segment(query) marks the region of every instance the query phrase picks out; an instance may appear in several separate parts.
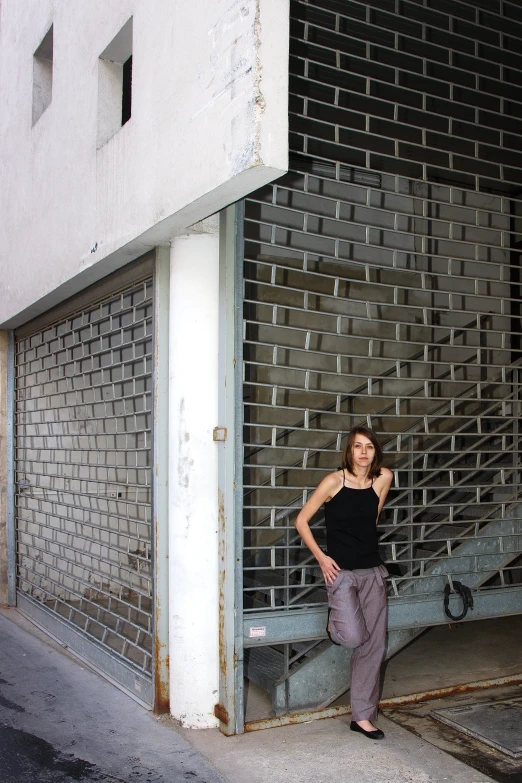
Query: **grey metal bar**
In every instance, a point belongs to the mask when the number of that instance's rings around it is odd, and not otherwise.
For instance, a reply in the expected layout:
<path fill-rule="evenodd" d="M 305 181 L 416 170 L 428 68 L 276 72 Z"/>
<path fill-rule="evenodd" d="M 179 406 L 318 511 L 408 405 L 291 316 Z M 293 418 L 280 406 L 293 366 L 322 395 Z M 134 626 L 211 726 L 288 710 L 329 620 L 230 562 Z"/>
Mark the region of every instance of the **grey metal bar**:
<path fill-rule="evenodd" d="M 352 29 L 349 35 L 337 31 L 337 35 L 341 37 L 345 34 L 347 42 L 350 41 L 356 40 L 360 42 L 366 42 L 365 39 L 357 35 L 356 31 Z M 344 14 L 336 12 L 326 8 L 323 5 L 322 10 L 335 16 L 338 18 L 344 18 L 350 21 L 357 21 L 348 13 Z M 308 21 L 307 24 L 308 28 L 316 28 L 323 29 L 329 32 L 331 28 L 326 27 L 322 28 L 320 24 L 315 21 Z M 457 72 L 477 76 L 474 73 L 464 68 L 453 65 L 450 67 Z M 447 80 L 440 78 L 436 75 L 430 75 L 429 79 L 433 82 L 439 82 L 442 84 L 446 84 Z M 407 62 L 399 70 L 417 76 L 417 72 L 408 70 Z M 401 38 L 418 41 L 419 39 L 409 35 L 405 32 L 401 32 Z M 426 53 L 423 59 L 436 65 L 440 65 L 439 61 L 433 60 L 429 57 L 429 53 Z M 354 0 L 354 6 L 358 5 L 362 7 L 368 7 L 368 3 L 363 0 L 359 3 L 358 0 Z M 423 92 L 412 86 L 408 86 L 405 90 L 405 92 Z M 376 30 L 380 30 L 386 32 L 386 28 L 372 22 L 372 26 Z M 491 81 L 497 82 L 502 85 L 502 79 L 494 77 L 489 77 Z M 355 61 L 364 59 L 356 54 L 352 54 L 352 59 Z M 459 37 L 475 42 L 475 39 L 461 34 Z M 440 47 L 436 44 L 430 44 L 440 49 L 442 53 L 445 51 L 445 47 L 441 46 Z M 399 71 L 398 67 L 388 66 L 390 71 Z M 492 50 L 493 49 L 497 48 L 502 51 L 502 46 L 495 47 L 495 44 L 490 44 Z M 295 58 L 307 60 L 309 58 L 301 57 L 299 55 Z M 498 97 L 495 92 L 491 92 L 491 96 Z M 488 25 L 480 25 L 487 29 L 491 29 L 486 26 Z M 306 41 L 306 39 L 301 39 L 297 38 L 297 40 L 302 40 Z M 517 70 L 516 65 L 513 70 Z M 317 45 L 314 41 L 314 46 L 318 46 Z M 429 26 L 434 27 L 431 23 Z M 390 13 L 390 17 L 394 15 Z M 386 98 L 382 99 L 380 100 L 387 100 Z M 515 97 L 514 101 L 518 101 Z M 297 18 L 297 21 L 302 21 Z M 470 87 L 470 90 L 475 89 Z M 379 48 L 377 45 L 375 48 Z M 307 78 L 311 78 L 308 75 Z M 458 99 L 456 103 L 459 103 Z M 501 113 L 497 111 L 496 113 Z"/>
<path fill-rule="evenodd" d="M 507 263 L 489 263 L 489 269 L 498 267 L 498 277 L 476 275 L 478 274 L 470 275 L 463 274 L 459 275 L 463 282 L 468 284 L 485 283 L 492 284 L 505 283 L 501 276 L 505 274 L 505 270 L 510 268 L 517 269 L 517 265 L 511 265 Z M 312 283 L 316 283 L 323 286 L 325 281 L 329 281 L 332 287 L 331 291 L 327 292 L 321 291 L 325 299 L 331 300 L 333 304 L 337 299 L 335 292 L 336 281 L 338 281 L 338 276 L 331 275 L 326 272 L 321 274 L 307 270 L 305 275 L 303 269 L 303 278 Z M 374 295 L 389 292 L 397 292 L 397 284 L 393 283 L 384 283 L 376 280 L 364 286 L 368 292 Z M 416 286 L 413 282 L 409 283 L 404 283 L 401 287 L 401 291 L 414 291 L 425 290 L 428 294 L 431 291 L 426 291 L 426 286 L 422 284 L 423 276 L 426 281 L 426 276 L 419 272 L 411 271 L 408 276 L 411 279 L 418 277 L 420 285 Z M 449 287 L 447 288 L 442 287 L 437 291 L 442 295 L 456 293 L 451 290 L 449 283 L 454 282 L 454 275 L 441 270 L 437 272 L 437 277 Z M 292 290 L 297 294 L 303 294 L 303 288 L 274 283 L 269 283 L 266 281 L 258 281 L 254 278 L 252 278 L 267 290 L 287 289 Z M 334 234 L 329 235 L 293 229 L 291 233 L 304 237 L 314 237 L 317 239 L 324 237 L 328 239 L 336 239 Z M 363 242 L 354 240 L 350 240 L 347 244 L 362 248 L 381 248 L 384 246 L 368 241 Z M 478 245 L 498 250 L 502 246 L 498 245 L 488 245 L 484 243 L 462 241 L 458 243 L 463 247 L 469 245 L 470 248 L 474 248 Z M 251 268 L 262 271 L 267 271 L 273 264 L 269 264 L 263 260 L 252 261 Z M 362 298 L 354 297 L 357 302 L 368 302 L 373 305 L 386 303 L 393 304 L 393 298 L 388 294 L 389 298 L 389 302 L 369 299 L 366 297 Z M 292 306 L 291 302 L 285 303 L 284 301 L 277 304 L 282 312 L 303 309 Z M 497 303 L 499 297 L 486 292 L 479 298 L 487 302 Z M 283 258 L 280 258 L 277 265 L 279 270 L 291 272 L 295 270 L 290 266 L 286 265 Z M 471 335 L 476 332 L 480 335 L 480 324 L 475 325 L 465 326 L 465 331 Z M 470 258 L 453 253 L 452 260 L 464 262 L 470 265 Z M 416 234 L 413 232 L 403 232 L 402 236 L 409 238 L 420 239 L 426 234 Z M 256 228 L 263 228 L 271 224 L 265 222 L 250 220 L 249 223 Z M 444 262 L 448 263 L 449 257 L 434 253 L 429 256 Z M 451 333 L 458 331 L 462 333 L 463 325 L 458 330 L 453 326 L 445 328 L 450 331 L 453 340 L 455 335 Z M 490 317 L 498 313 L 491 310 L 488 310 L 481 314 Z M 435 327 L 440 332 L 445 330 L 444 325 L 426 324 Z M 507 296 L 501 296 L 507 301 L 517 301 L 517 297 Z M 283 249 L 284 245 L 279 245 L 273 242 L 273 247 Z M 358 228 L 366 228 L 368 224 L 358 224 Z M 371 266 L 372 270 L 379 267 L 374 262 Z M 309 285 L 306 290 L 312 293 L 312 285 Z M 477 267 L 480 267 L 484 262 L 476 261 Z M 422 309 L 422 305 L 418 308 L 412 303 L 413 309 Z M 345 225 L 356 225 L 352 220 Z M 319 219 L 324 217 L 318 214 L 313 216 Z M 379 225 L 371 226 L 379 231 Z M 469 310 L 462 311 L 469 316 L 470 312 Z M 343 226 L 343 221 L 338 221 L 339 225 Z M 282 326 L 284 323 L 277 323 L 276 326 Z M 461 311 L 457 308 L 452 308 L 457 312 Z M 426 254 L 416 253 L 421 257 Z M 394 232 L 400 236 L 402 232 Z M 307 331 L 302 328 L 297 331 Z M 333 258 L 339 257 L 333 254 Z M 245 301 L 249 301 L 247 296 Z M 324 313 L 328 313 L 327 309 Z M 274 323 L 269 321 L 266 323 Z M 519 286 L 522 284 L 515 284 Z M 411 323 L 404 325 L 411 325 Z"/>
<path fill-rule="evenodd" d="M 347 226 L 362 228 L 368 225 L 377 229 L 382 228 L 382 217 L 390 213 L 386 210 L 378 209 L 374 207 L 366 207 L 366 214 L 374 217 L 373 223 L 368 216 L 368 222 L 364 223 L 356 219 L 352 220 L 340 218 L 336 220 L 337 226 Z M 501 245 L 503 235 L 508 237 L 517 235 L 515 231 L 499 229 L 493 229 L 483 230 L 480 244 L 484 247 L 497 248 Z M 302 225 L 295 225 L 298 220 L 298 216 L 304 214 L 293 208 L 281 205 L 281 222 L 297 232 L 312 233 Z M 413 237 L 420 238 L 425 235 L 415 230 L 397 229 L 393 232 L 397 237 L 409 238 Z M 453 221 L 436 217 L 430 218 L 430 224 L 441 229 L 450 229 Z M 473 241 L 464 237 L 459 238 L 458 243 L 464 247 L 475 245 L 477 240 Z M 318 218 L 325 216 L 312 206 L 305 214 Z M 276 187 L 278 193 L 286 190 L 290 193 L 299 193 L 289 186 L 285 189 L 280 183 Z M 462 222 L 463 226 L 474 229 L 479 234 L 481 229 L 474 224 Z M 347 199 L 342 205 L 359 206 L 358 202 Z M 434 235 L 443 240 L 450 240 L 449 232 L 447 236 L 442 234 Z M 262 225 L 262 221 L 250 217 L 249 221 L 255 224 Z M 408 214 L 399 210 L 395 214 L 404 218 Z M 498 239 L 495 243 L 486 241 L 486 236 Z M 263 204 L 254 197 L 250 200 L 254 203 Z M 321 236 L 330 236 L 326 230 Z M 328 202 L 324 197 L 320 197 L 324 202 Z M 375 287 L 380 287 L 377 282 Z M 470 210 L 471 213 L 478 210 Z"/>
<path fill-rule="evenodd" d="M 7 484 L 7 521 L 8 575 L 8 602 L 10 606 L 16 606 L 16 535 L 15 512 L 15 482 L 14 459 L 14 378 L 15 374 L 14 361 L 14 334 L 11 329 L 8 333 L 7 360 L 6 416 L 6 462 Z"/>
<path fill-rule="evenodd" d="M 313 609 L 309 608 L 295 611 L 276 611 L 245 618 L 243 624 L 244 644 L 246 648 L 269 645 L 326 638 L 326 607 Z M 444 612 L 443 601 L 444 595 L 432 596 L 402 596 L 389 603 L 388 616 L 388 631 L 404 629 L 446 624 L 450 622 Z M 461 622 L 522 613 L 522 588 L 518 586 L 477 591 L 473 593 L 474 606 Z M 450 608 L 454 613 L 459 609 L 457 596 L 451 596 L 450 601 Z"/>
<path fill-rule="evenodd" d="M 498 279 L 494 277 L 488 277 L 464 275 L 459 275 L 464 282 L 502 283 L 506 283 L 501 278 L 501 274 L 506 274 L 503 270 L 512 268 L 517 269 L 517 266 L 502 262 L 491 262 L 490 268 L 499 267 L 499 275 Z M 338 299 L 334 291 L 336 276 L 327 273 L 321 274 L 303 269 L 303 278 L 306 272 L 306 276 L 310 281 L 318 283 L 325 280 L 331 281 L 332 287 L 332 291 L 327 293 L 321 292 L 325 299 L 330 299 L 333 303 Z M 333 235 L 328 235 L 307 230 L 307 231 L 291 229 L 292 234 L 302 237 L 304 242 L 307 237 L 318 239 L 333 240 L 337 238 Z M 346 247 L 351 246 L 358 248 L 378 248 L 382 250 L 386 245 L 368 241 L 346 240 Z M 397 289 L 397 284 L 390 283 L 388 284 L 377 281 L 373 281 L 367 287 L 370 292 L 377 292 Z M 264 285 L 267 289 L 277 290 L 279 288 L 294 290 L 296 294 L 303 294 L 303 288 L 291 287 L 292 286 L 270 283 L 270 285 L 264 281 L 258 281 L 260 285 Z M 452 256 L 451 260 L 469 264 L 473 261 L 468 257 L 454 252 Z M 413 232 L 392 232 L 407 238 L 421 239 L 427 235 L 424 234 L 416 234 Z M 405 283 L 401 286 L 401 290 L 412 291 L 426 290 L 425 286 L 421 285 L 417 287 L 412 284 Z M 454 280 L 454 274 L 442 271 L 437 272 L 437 277 L 444 281 L 449 281 Z M 264 260 L 257 260 L 252 262 L 252 267 L 257 267 L 261 269 L 269 267 L 274 263 L 269 264 Z M 486 293 L 479 298 L 487 302 L 497 302 L 499 297 Z M 448 257 L 438 253 L 431 253 L 429 257 L 448 263 L 450 259 Z M 265 222 L 257 221 L 250 219 L 248 222 L 254 227 L 259 228 L 263 228 L 271 224 Z M 459 242 L 458 244 L 464 246 L 475 247 L 478 245 L 488 247 L 485 243 L 474 241 L 476 242 Z M 282 302 L 278 304 L 283 313 L 286 310 L 291 311 L 299 308 Z M 283 257 L 277 265 L 281 270 L 296 271 L 291 267 L 285 265 Z M 477 314 L 486 316 L 501 315 L 504 313 L 495 313 L 490 310 L 481 311 L 477 310 Z M 385 302 L 381 302 L 378 300 L 369 300 L 370 304 L 374 305 L 383 304 L 393 304 L 393 301 Z M 423 278 L 421 273 L 414 271 L 408 276 L 412 278 L 418 276 L 420 283 Z M 442 288 L 440 291 L 441 295 L 448 295 L 453 293 L 449 287 L 446 289 Z M 274 241 L 271 246 L 277 249 L 284 250 L 285 246 Z M 470 311 L 452 307 L 452 311 L 457 312 L 461 312 L 469 316 Z M 435 327 L 440 331 L 444 331 L 444 326 L 439 326 L 428 322 L 424 325 Z M 379 264 L 374 262 L 368 265 L 373 270 L 379 268 Z M 507 301 L 517 301 L 510 295 L 501 297 Z M 471 333 L 475 331 L 480 331 L 480 326 L 474 328 L 470 327 L 467 331 Z M 413 309 L 422 311 L 423 306 L 412 304 Z M 338 258 L 343 261 L 343 257 L 332 253 L 331 258 Z M 442 242 L 446 240 L 433 236 L 429 238 Z M 368 301 L 366 298 L 362 299 L 357 297 L 355 298 L 359 303 Z M 411 326 L 411 322 L 402 323 L 397 321 L 402 326 Z M 491 245 L 490 248 L 503 249 L 500 245 Z M 427 254 L 419 253 L 411 254 L 422 257 Z M 379 226 L 370 226 L 379 232 Z M 478 267 L 485 262 L 478 261 L 476 263 Z M 361 224 L 357 227 L 362 228 L 369 224 Z M 406 253 L 407 249 L 402 247 L 401 252 Z M 312 288 L 310 285 L 307 291 L 312 292 Z M 318 220 L 324 216 L 316 215 Z M 455 326 L 446 328 L 455 330 Z M 429 310 L 438 309 L 431 306 Z M 343 225 L 343 221 L 338 221 L 340 225 Z M 467 294 L 473 298 L 474 294 Z M 349 226 L 355 225 L 352 221 Z M 364 317 L 359 314 L 359 318 Z M 275 325 L 280 326 L 283 324 L 276 324 Z M 324 313 L 328 313 L 327 309 Z"/>
<path fill-rule="evenodd" d="M 156 251 L 156 261 L 154 279 L 154 327 L 153 331 L 154 353 L 152 445 L 152 527 L 153 619 L 153 663 L 152 668 L 154 713 L 168 713 L 170 702 L 169 661 L 169 613 L 168 504 L 169 426 L 168 422 L 169 378 L 169 313 L 170 291 L 170 248 L 159 247 Z"/>
<path fill-rule="evenodd" d="M 441 32 L 448 33 L 447 27 L 443 25 L 438 26 L 434 21 L 438 13 L 441 18 L 447 18 L 452 20 L 460 17 L 456 12 L 461 5 L 469 5 L 460 0 L 456 0 L 454 4 L 455 8 L 453 13 L 440 11 L 440 9 L 430 9 L 431 14 L 430 17 L 429 27 L 441 30 Z M 309 3 L 310 6 L 318 8 L 339 18 L 343 17 L 355 21 L 360 17 L 352 17 L 347 7 L 345 14 L 338 9 L 329 9 L 325 4 Z M 377 8 L 373 8 L 368 4 L 368 0 L 353 0 L 353 6 L 367 10 L 380 10 Z M 354 31 L 351 31 L 349 36 L 338 30 L 335 31 L 341 38 L 344 34 L 348 40 L 366 40 L 358 38 Z M 457 72 L 467 73 L 476 77 L 477 74 L 467 69 L 457 65 L 452 65 L 452 68 Z M 502 34 L 501 29 L 490 26 L 486 24 L 481 24 L 481 27 L 493 33 Z M 489 11 L 491 16 L 497 16 L 501 19 L 505 19 L 504 14 L 497 11 L 493 6 Z M 418 4 L 409 0 L 405 0 L 403 6 L 407 8 L 409 5 L 418 12 Z M 476 39 L 468 35 L 461 31 L 458 36 L 461 39 L 475 42 Z M 418 41 L 419 38 L 402 31 L 401 36 L 405 38 L 412 39 Z M 372 26 L 379 30 L 387 31 L 387 28 L 372 21 Z M 434 81 L 439 81 L 445 84 L 445 80 L 439 79 L 436 74 L 429 76 Z M 314 21 L 307 20 L 308 27 L 320 26 Z M 385 15 L 389 17 L 397 16 L 390 8 Z M 441 52 L 445 51 L 445 47 L 436 43 L 432 45 L 436 48 L 440 48 Z M 399 16 L 408 19 L 408 13 L 401 10 Z M 308 4 L 309 0 L 299 0 L 299 5 Z M 501 49 L 501 45 L 496 45 L 494 43 L 490 44 L 492 49 L 498 48 Z M 470 3 L 470 5 L 476 12 L 482 10 Z M 297 15 L 292 16 L 298 21 L 304 21 Z M 354 59 L 362 59 L 357 54 L 353 54 Z M 503 82 L 502 80 L 494 77 L 491 78 L 495 81 Z M 462 20 L 465 26 L 469 21 L 469 19 Z M 397 70 L 393 66 L 389 66 L 390 70 Z M 509 37 L 516 41 L 516 36 Z M 400 70 L 409 70 L 405 67 Z M 417 18 L 417 24 L 421 24 Z M 378 44 L 375 48 L 381 48 Z M 510 4 L 506 2 L 506 7 Z M 427 57 L 425 59 L 429 60 L 431 58 Z M 411 72 L 416 75 L 416 71 Z M 514 3 L 515 8 L 519 9 Z M 325 29 L 330 30 L 327 26 Z M 315 46 L 319 45 L 314 42 Z M 299 7 L 297 3 L 295 7 Z"/>
<path fill-rule="evenodd" d="M 241 438 L 241 406 L 238 397 L 241 387 L 238 377 L 241 363 L 238 347 L 238 319 L 242 315 L 237 303 L 238 293 L 238 257 L 238 252 L 242 239 L 242 214 L 238 218 L 239 207 L 232 205 L 220 214 L 220 324 L 219 347 L 219 421 L 215 433 L 219 457 L 219 573 L 220 683 L 219 699 L 215 712 L 220 721 L 220 729 L 226 736 L 244 732 L 243 673 L 242 637 L 240 619 L 242 612 L 241 570 L 238 566 L 242 559 L 238 497 L 241 472 L 237 464 L 242 462 L 242 448 L 237 446 Z"/>
<path fill-rule="evenodd" d="M 399 217 L 411 216 L 410 212 L 404 211 L 404 206 L 398 206 L 395 211 L 385 205 L 381 208 L 373 207 L 371 199 L 355 199 L 357 193 L 365 192 L 374 197 L 378 194 L 400 194 L 393 182 L 382 179 L 382 172 L 370 173 L 365 170 L 355 169 L 346 164 L 346 168 L 337 169 L 337 165 L 326 159 L 319 161 L 301 156 L 291 158 L 291 172 L 273 185 L 274 195 L 270 203 L 274 206 L 283 206 L 288 213 L 300 211 L 294 207 L 285 206 L 289 193 L 298 195 L 303 193 L 303 184 L 296 180 L 295 174 L 311 177 L 325 184 L 335 181 L 344 182 L 343 173 L 356 171 L 360 176 L 372 177 L 376 181 L 366 182 L 349 180 L 350 188 L 343 197 L 343 203 L 352 206 L 359 206 L 363 203 L 370 213 L 379 212 L 384 216 L 395 214 Z M 459 221 L 464 227 L 475 228 L 478 224 L 472 216 L 478 209 L 465 203 L 459 204 Z M 409 195 L 414 204 L 424 205 L 431 210 L 442 202 L 429 194 L 421 197 L 413 193 Z M 454 204 L 455 196 L 459 191 L 472 195 L 477 191 L 468 187 L 463 183 L 459 185 L 446 185 L 447 190 L 451 193 L 451 198 L 443 204 Z M 316 204 L 326 204 L 332 200 L 328 195 L 318 192 L 314 194 Z M 497 206 L 493 205 L 487 209 L 488 214 L 498 217 L 505 217 L 505 213 Z M 249 202 L 267 204 L 266 200 L 262 200 L 260 193 L 249 194 Z M 509 200 L 518 206 L 522 203 L 519 191 L 509 195 Z M 436 211 L 432 222 L 451 225 L 452 221 L 437 216 Z M 508 235 L 515 233 L 509 228 L 500 232 Z M 477 259 L 478 264 L 490 263 L 483 260 Z M 499 196 L 498 201 L 508 200 Z M 469 220 L 463 218 L 468 212 Z M 284 202 L 280 194 L 285 196 Z M 331 106 L 326 102 L 324 106 Z M 311 212 L 315 214 L 313 206 Z M 376 184 L 377 179 L 381 184 Z"/>
<path fill-rule="evenodd" d="M 240 733 L 244 731 L 245 716 L 244 667 L 243 635 L 240 619 L 244 612 L 243 589 L 243 507 L 244 480 L 243 471 L 243 433 L 245 414 L 242 401 L 244 365 L 243 348 L 243 263 L 245 252 L 245 243 L 244 229 L 245 221 L 245 202 L 240 200 L 235 206 L 234 223 L 235 221 L 234 268 L 234 323 L 229 324 L 234 333 L 234 451 L 234 491 L 233 495 L 234 509 L 234 551 L 235 559 L 234 568 L 235 622 L 234 638 L 236 659 L 235 685 L 236 701 L 236 713 L 235 722 L 236 732 Z"/>
<path fill-rule="evenodd" d="M 426 360 L 426 354 L 440 346 L 449 342 L 450 338 L 446 336 L 433 345 L 424 345 L 423 351 L 415 354 L 406 361 L 398 361 L 396 364 L 379 375 L 379 378 L 389 377 L 395 374 L 399 375 L 402 367 L 409 367 L 423 356 L 423 366 L 433 363 Z M 367 384 L 355 389 L 350 395 L 342 396 L 339 401 L 323 408 L 319 412 L 308 415 L 307 419 L 299 422 L 291 427 L 283 429 L 276 437 L 276 442 L 281 438 L 293 431 L 298 429 L 302 429 L 304 425 L 308 428 L 311 422 L 320 415 L 334 410 L 336 406 L 341 405 L 353 396 L 365 391 Z M 480 323 L 486 323 L 490 317 L 489 315 L 480 317 Z M 256 451 L 260 450 L 265 446 L 270 445 L 270 441 L 260 445 Z M 466 326 L 463 329 L 457 330 L 456 337 L 465 332 Z M 325 351 L 321 351 L 321 356 L 335 355 Z M 246 457 L 249 458 L 256 452 L 250 452 Z M 298 351 L 303 349 L 297 348 Z M 254 343 L 258 345 L 261 343 Z"/>

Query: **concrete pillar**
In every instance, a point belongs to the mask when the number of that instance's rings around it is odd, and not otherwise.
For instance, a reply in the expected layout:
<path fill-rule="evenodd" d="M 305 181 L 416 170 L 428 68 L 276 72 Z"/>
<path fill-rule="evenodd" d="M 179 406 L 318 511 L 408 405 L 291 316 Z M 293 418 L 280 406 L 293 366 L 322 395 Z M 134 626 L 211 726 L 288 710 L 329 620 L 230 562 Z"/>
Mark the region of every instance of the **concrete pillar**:
<path fill-rule="evenodd" d="M 0 329 L 0 605 L 6 606 L 8 602 L 8 567 L 7 502 L 7 385 L 8 339 L 8 333 Z"/>
<path fill-rule="evenodd" d="M 172 716 L 191 729 L 218 726 L 213 710 L 218 701 L 219 669 L 218 619 L 219 611 L 218 564 L 218 457 L 217 444 L 213 442 L 213 430 L 218 424 L 219 241 L 217 221 L 206 221 L 193 229 L 201 232 L 178 237 L 172 242 L 170 258 L 169 394 L 169 589 L 170 708 Z"/>

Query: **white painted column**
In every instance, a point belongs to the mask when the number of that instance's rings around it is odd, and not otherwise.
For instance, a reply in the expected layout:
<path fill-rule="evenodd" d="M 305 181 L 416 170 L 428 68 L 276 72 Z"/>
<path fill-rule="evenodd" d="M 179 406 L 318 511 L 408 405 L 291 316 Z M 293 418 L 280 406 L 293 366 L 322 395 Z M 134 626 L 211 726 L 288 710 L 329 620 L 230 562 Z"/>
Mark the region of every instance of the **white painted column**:
<path fill-rule="evenodd" d="M 169 387 L 169 589 L 170 707 L 172 716 L 189 728 L 205 728 L 218 726 L 213 710 L 218 701 L 219 667 L 218 619 L 219 613 L 218 560 L 218 450 L 213 438 L 213 430 L 218 424 L 219 239 L 217 219 L 199 224 L 200 230 L 209 232 L 176 237 L 171 246 L 170 266 Z"/>

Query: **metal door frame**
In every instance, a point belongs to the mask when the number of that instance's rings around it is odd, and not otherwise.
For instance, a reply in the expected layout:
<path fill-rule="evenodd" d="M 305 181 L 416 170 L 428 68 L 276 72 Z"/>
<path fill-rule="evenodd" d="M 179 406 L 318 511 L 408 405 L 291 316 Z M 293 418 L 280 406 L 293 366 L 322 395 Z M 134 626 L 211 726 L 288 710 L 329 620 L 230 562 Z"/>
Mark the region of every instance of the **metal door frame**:
<path fill-rule="evenodd" d="M 243 566 L 242 523 L 243 490 L 242 429 L 243 416 L 242 393 L 242 291 L 243 225 L 244 205 L 240 202 L 222 211 L 220 217 L 220 253 L 219 400 L 220 434 L 217 438 L 219 453 L 218 484 L 219 499 L 218 510 L 219 532 L 219 701 L 214 710 L 223 734 L 232 735 L 244 732 L 243 640 L 242 622 L 243 612 L 242 572 Z"/>
<path fill-rule="evenodd" d="M 14 330 L 9 330 L 8 335 L 7 368 L 6 411 L 6 457 L 7 479 L 7 521 L 8 573 L 8 606 L 16 607 L 16 539 L 15 506 L 14 465 L 14 382 L 15 368 L 14 364 L 15 348 Z"/>

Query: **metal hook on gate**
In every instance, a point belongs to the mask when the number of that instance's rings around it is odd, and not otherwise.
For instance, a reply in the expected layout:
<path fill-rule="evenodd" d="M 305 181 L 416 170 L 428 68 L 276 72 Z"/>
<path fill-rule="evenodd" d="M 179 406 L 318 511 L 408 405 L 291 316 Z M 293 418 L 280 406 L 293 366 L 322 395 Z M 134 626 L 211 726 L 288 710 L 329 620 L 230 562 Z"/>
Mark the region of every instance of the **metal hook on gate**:
<path fill-rule="evenodd" d="M 454 621 L 460 621 L 465 617 L 469 609 L 473 610 L 473 597 L 470 588 L 458 581 L 452 579 L 452 586 L 448 583 L 444 589 L 444 610 L 447 617 Z M 463 606 L 462 614 L 454 617 L 449 608 L 449 599 L 452 592 L 452 587 L 455 593 L 461 596 Z"/>

